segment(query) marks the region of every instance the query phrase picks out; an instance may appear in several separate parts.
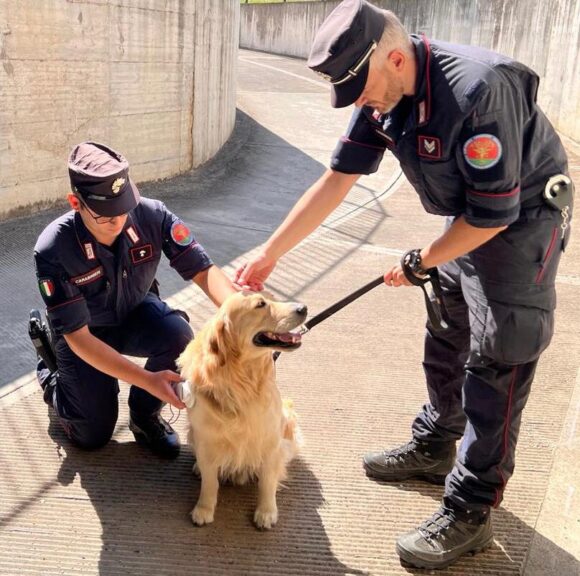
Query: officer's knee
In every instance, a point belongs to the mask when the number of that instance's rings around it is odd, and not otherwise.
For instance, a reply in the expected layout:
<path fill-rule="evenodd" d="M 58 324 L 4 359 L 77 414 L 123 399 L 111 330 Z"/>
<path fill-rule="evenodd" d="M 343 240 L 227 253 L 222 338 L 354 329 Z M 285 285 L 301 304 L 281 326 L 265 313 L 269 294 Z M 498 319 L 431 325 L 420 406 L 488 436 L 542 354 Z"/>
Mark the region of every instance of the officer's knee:
<path fill-rule="evenodd" d="M 193 338 L 194 336 L 193 330 L 189 324 L 180 314 L 176 313 L 173 317 L 173 320 L 170 327 L 171 334 L 168 340 L 176 356 L 178 356 L 186 347 Z"/>
<path fill-rule="evenodd" d="M 71 441 L 78 447 L 84 450 L 95 450 L 103 447 L 111 440 L 114 429 L 114 424 L 111 426 L 93 425 L 89 422 L 85 422 L 81 425 L 73 424 L 69 422 L 63 422 L 63 426 Z"/>

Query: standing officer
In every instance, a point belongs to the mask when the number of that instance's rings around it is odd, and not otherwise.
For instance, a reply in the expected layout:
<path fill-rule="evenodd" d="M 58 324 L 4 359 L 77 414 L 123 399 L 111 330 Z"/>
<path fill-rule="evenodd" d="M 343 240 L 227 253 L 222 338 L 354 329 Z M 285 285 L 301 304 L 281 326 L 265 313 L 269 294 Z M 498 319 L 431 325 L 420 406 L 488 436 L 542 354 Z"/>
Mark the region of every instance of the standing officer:
<path fill-rule="evenodd" d="M 305 193 L 256 257 L 236 272 L 236 283 L 258 289 L 283 255 L 317 227 L 342 200 L 360 176 L 375 172 L 386 149 L 395 155 L 428 212 L 448 216 L 445 231 L 437 240 L 410 253 L 406 271 L 422 277 L 426 269 L 438 266 L 450 319 L 448 331 L 437 331 L 427 324 L 424 367 L 430 399 L 413 423 L 411 441 L 398 449 L 366 454 L 363 464 L 368 475 L 389 482 L 417 478 L 446 485 L 442 507 L 416 530 L 398 539 L 397 550 L 402 559 L 418 567 L 435 568 L 449 565 L 466 552 L 482 550 L 493 542 L 489 508 L 498 506 L 514 466 L 514 455 L 521 419 L 540 354 L 548 346 L 553 332 L 556 269 L 568 238 L 572 204 L 572 185 L 567 175 L 567 158 L 558 136 L 536 102 L 539 77 L 526 66 L 491 51 L 410 36 L 393 13 L 381 10 L 362 0 L 346 0 L 330 14 L 317 33 L 307 65 L 330 81 L 332 106 L 356 105 L 349 127 L 335 149 L 329 170 Z M 400 264 L 384 273 L 387 286 L 410 285 Z M 456 459 L 454 442 L 463 437 Z"/>
<path fill-rule="evenodd" d="M 129 395 L 130 427 L 137 441 L 147 444 L 156 454 L 172 459 L 179 454 L 180 443 L 177 434 L 159 414 L 165 402 L 179 408 L 185 407 L 172 386 L 182 378 L 175 372 L 175 361 L 193 336 L 185 314 L 171 308 L 158 297 L 155 276 L 163 252 L 174 269 L 186 280 L 193 280 L 217 305 L 236 290 L 223 272 L 215 266 L 201 245 L 196 242 L 189 228 L 158 201 L 142 198 L 129 176 L 129 165 L 124 157 L 107 146 L 86 141 L 73 148 L 68 165 L 72 191 L 67 197 L 72 210 L 49 224 L 39 237 L 34 250 L 37 276 L 52 332 L 58 372 L 53 375 L 39 362 L 39 375 L 46 402 L 53 406 L 67 434 L 74 443 L 84 448 L 96 448 L 105 445 L 111 437 L 118 417 L 118 378 L 133 384 Z M 148 358 L 144 368 L 125 358 L 122 354 Z"/>

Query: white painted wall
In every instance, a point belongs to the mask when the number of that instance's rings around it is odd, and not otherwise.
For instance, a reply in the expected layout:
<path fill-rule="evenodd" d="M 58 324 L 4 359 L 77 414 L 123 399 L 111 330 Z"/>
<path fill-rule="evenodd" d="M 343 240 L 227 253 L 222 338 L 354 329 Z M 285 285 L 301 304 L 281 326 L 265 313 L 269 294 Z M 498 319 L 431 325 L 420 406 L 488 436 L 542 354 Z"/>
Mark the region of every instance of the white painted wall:
<path fill-rule="evenodd" d="M 229 137 L 234 126 L 236 69 L 239 34 L 239 0 L 0 0 L 0 217 L 48 205 L 64 197 L 69 188 L 66 162 L 69 151 L 76 143 L 88 139 L 104 142 L 123 153 L 131 163 L 131 174 L 136 182 L 169 177 L 197 166 L 212 157 Z"/>
<path fill-rule="evenodd" d="M 538 99 L 541 106 L 558 130 L 580 143 L 580 0 L 373 0 L 374 4 L 393 11 L 399 17 L 410 32 L 425 32 L 428 37 L 460 43 L 483 46 L 511 56 L 534 69 L 542 77 Z M 328 13 L 337 5 L 337 1 L 321 2 L 268 4 L 242 4 L 241 12 L 240 47 L 306 58 L 316 31 Z"/>

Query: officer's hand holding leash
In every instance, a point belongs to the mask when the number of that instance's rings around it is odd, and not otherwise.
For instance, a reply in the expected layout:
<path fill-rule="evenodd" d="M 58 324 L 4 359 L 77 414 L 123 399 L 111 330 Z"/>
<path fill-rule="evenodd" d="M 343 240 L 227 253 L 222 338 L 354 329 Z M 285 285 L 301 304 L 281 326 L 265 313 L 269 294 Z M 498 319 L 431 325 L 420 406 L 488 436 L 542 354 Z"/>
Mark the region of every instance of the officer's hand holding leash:
<path fill-rule="evenodd" d="M 400 263 L 389 270 L 384 276 L 384 280 L 385 284 L 394 287 L 414 285 L 420 287 L 423 291 L 428 315 L 432 326 L 437 330 L 444 330 L 448 327 L 449 317 L 442 296 L 442 292 L 437 267 L 426 269 L 422 267 L 420 249 L 414 249 L 406 252 L 401 259 Z M 428 293 L 425 286 L 427 283 L 431 283 L 432 294 Z"/>

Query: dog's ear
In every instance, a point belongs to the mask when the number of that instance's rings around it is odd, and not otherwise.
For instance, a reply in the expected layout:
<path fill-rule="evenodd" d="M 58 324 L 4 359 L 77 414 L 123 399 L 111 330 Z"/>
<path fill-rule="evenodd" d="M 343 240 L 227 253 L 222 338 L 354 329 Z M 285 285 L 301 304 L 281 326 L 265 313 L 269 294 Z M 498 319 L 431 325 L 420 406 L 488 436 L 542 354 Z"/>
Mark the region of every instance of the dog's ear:
<path fill-rule="evenodd" d="M 232 336 L 229 329 L 230 325 L 228 318 L 224 315 L 217 318 L 215 322 L 213 331 L 209 339 L 209 348 L 211 353 L 215 355 L 219 366 L 224 366 L 228 357 L 239 357 L 239 351 L 236 345 L 235 340 Z"/>

